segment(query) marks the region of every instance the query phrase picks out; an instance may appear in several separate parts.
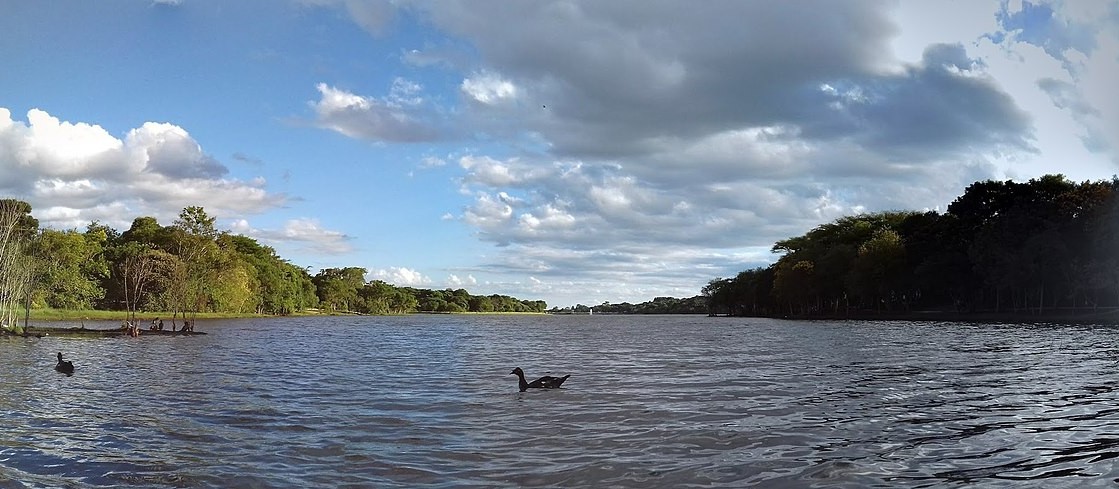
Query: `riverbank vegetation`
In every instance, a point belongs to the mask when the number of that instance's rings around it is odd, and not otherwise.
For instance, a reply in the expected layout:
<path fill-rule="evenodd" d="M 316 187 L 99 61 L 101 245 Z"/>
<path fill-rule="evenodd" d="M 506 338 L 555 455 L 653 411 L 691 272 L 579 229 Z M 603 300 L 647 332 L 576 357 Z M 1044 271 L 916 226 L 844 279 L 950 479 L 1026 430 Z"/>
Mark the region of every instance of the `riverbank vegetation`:
<path fill-rule="evenodd" d="M 634 304 L 628 302 L 616 303 L 605 302 L 599 305 L 591 306 L 580 304 L 562 308 L 554 307 L 548 311 L 554 314 L 704 314 L 709 312 L 708 298 L 700 295 L 689 298 L 657 297 L 650 301 Z"/>
<path fill-rule="evenodd" d="M 905 211 L 848 216 L 817 227 L 803 235 L 779 241 L 771 249 L 782 256 L 771 266 L 742 271 L 736 277 L 713 279 L 703 290 L 712 313 L 748 316 L 849 317 L 915 315 L 918 311 L 970 315 L 1015 314 L 1041 317 L 1114 314 L 1119 308 L 1119 180 L 1074 183 L 1059 175 L 1049 175 L 1022 183 L 993 181 L 976 182 L 950 204 L 946 213 Z"/>
<path fill-rule="evenodd" d="M 153 217 L 137 217 L 123 233 L 96 221 L 81 230 L 40 229 L 28 203 L 13 199 L 0 199 L 0 326 L 12 326 L 36 312 L 36 317 L 49 316 L 48 310 L 70 311 L 59 315 L 86 317 L 85 311 L 111 311 L 116 319 L 159 311 L 170 311 L 170 317 L 273 315 L 291 315 L 314 309 L 327 313 L 400 314 L 415 312 L 543 312 L 547 305 L 542 301 L 527 301 L 501 295 L 475 296 L 462 289 L 432 290 L 396 286 L 380 281 L 365 281 L 366 269 L 355 267 L 323 269 L 314 275 L 278 256 L 275 250 L 251 238 L 217 230 L 211 217 L 200 207 L 186 207 L 171 225 L 162 225 Z"/>

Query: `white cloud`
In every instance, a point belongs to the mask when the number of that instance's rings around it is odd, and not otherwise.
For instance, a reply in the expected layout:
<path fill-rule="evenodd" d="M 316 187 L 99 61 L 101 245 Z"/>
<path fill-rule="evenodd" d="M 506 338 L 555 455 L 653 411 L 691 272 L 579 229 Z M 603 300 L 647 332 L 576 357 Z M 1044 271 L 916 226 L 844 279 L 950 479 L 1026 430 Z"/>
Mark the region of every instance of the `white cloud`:
<path fill-rule="evenodd" d="M 395 10 L 393 0 L 299 0 L 300 3 L 316 6 L 340 6 L 346 9 L 355 22 L 368 32 L 377 37 L 381 37 L 387 34 L 390 26 L 395 17 Z"/>
<path fill-rule="evenodd" d="M 445 159 L 435 156 L 430 156 L 430 155 L 422 158 L 420 162 L 421 167 L 426 168 L 432 168 L 444 166 L 448 163 Z"/>
<path fill-rule="evenodd" d="M 211 157 L 203 153 L 202 149 L 183 128 L 170 124 L 147 122 L 139 128 L 131 130 L 126 137 L 126 145 L 133 150 L 129 156 L 134 161 L 133 165 L 147 171 L 178 179 L 197 178 L 209 179 L 218 178 L 228 173 L 227 169 Z"/>
<path fill-rule="evenodd" d="M 529 212 L 522 214 L 519 218 L 519 226 L 522 231 L 532 233 L 540 232 L 550 230 L 568 230 L 574 228 L 577 222 L 576 218 L 569 213 L 550 204 L 548 204 L 536 213 Z"/>
<path fill-rule="evenodd" d="M 970 54 L 985 62 L 986 70 L 1023 109 L 1031 114 L 1040 154 L 1022 157 L 998 176 L 1024 178 L 1054 170 L 1053 160 L 1078 161 L 1077 166 L 1060 170 L 1075 179 L 1098 178 L 1113 170 L 1119 159 L 1119 111 L 1110 94 L 1119 79 L 1115 67 L 1119 61 L 1119 3 L 1112 0 L 1071 2 L 1041 0 L 1030 2 L 1029 8 L 1022 2 L 956 1 L 948 9 L 943 1 L 910 1 L 901 3 L 896 15 L 903 28 L 893 44 L 903 58 L 912 59 L 930 43 L 963 41 Z M 1092 152 L 1110 154 L 1111 164 L 1100 164 Z"/>
<path fill-rule="evenodd" d="M 473 275 L 468 275 L 464 278 L 454 274 L 450 274 L 446 281 L 446 286 L 454 288 L 460 288 L 466 286 L 474 286 L 478 284 L 477 280 Z"/>
<path fill-rule="evenodd" d="M 493 229 L 510 220 L 513 214 L 513 208 L 507 203 L 502 201 L 499 196 L 497 197 L 487 193 L 481 193 L 476 196 L 474 204 L 464 213 L 464 220 L 471 225 L 484 229 Z"/>
<path fill-rule="evenodd" d="M 269 236 L 287 241 L 295 241 L 307 243 L 309 248 L 325 253 L 339 255 L 351 252 L 353 248 L 349 242 L 351 238 L 343 233 L 322 228 L 317 219 L 294 219 L 286 222 L 282 230 Z"/>
<path fill-rule="evenodd" d="M 656 178 L 668 181 L 695 180 L 707 181 L 713 179 L 721 181 L 760 178 L 791 178 L 804 173 L 817 147 L 799 138 L 799 130 L 793 127 L 771 126 L 732 129 L 693 139 L 660 138 L 653 144 L 657 147 L 647 164 L 634 169 L 646 178 Z M 703 172 L 696 172 L 697 162 L 702 162 Z"/>
<path fill-rule="evenodd" d="M 399 286 L 406 286 L 419 287 L 431 284 L 432 280 L 418 271 L 412 269 L 401 267 L 391 267 L 387 269 L 380 269 L 373 272 L 372 275 L 375 279 Z"/>
<path fill-rule="evenodd" d="M 30 176 L 55 177 L 80 177 L 90 175 L 111 175 L 118 172 L 139 169 L 129 168 L 123 154 L 123 142 L 112 136 L 100 126 L 81 123 L 63 122 L 38 108 L 27 112 L 28 124 L 11 119 L 11 111 L 0 107 L 0 149 L 1 153 L 0 164 L 11 165 L 7 172 L 14 176 L 22 172 Z"/>
<path fill-rule="evenodd" d="M 251 226 L 246 219 L 236 219 L 231 221 L 230 230 L 235 233 L 255 238 L 275 248 L 292 248 L 320 255 L 342 255 L 350 253 L 354 250 L 351 237 L 341 232 L 323 228 L 318 219 L 308 218 L 299 218 L 286 221 L 281 229 L 258 229 Z"/>
<path fill-rule="evenodd" d="M 499 285 L 559 294 L 562 289 L 635 295 L 671 290 L 686 282 L 695 294 L 705 280 L 770 260 L 764 251 L 776 240 L 799 234 L 822 222 L 861 211 L 943 208 L 972 181 L 989 178 L 1027 178 L 1058 171 L 1077 179 L 1109 178 L 1119 160 L 1119 107 L 1113 101 L 1119 46 L 1117 2 L 1033 2 L 1028 6 L 999 1 L 735 2 L 682 3 L 677 1 L 524 3 L 444 0 L 436 5 L 410 1 L 403 6 L 476 55 L 454 59 L 427 45 L 411 54 L 415 64 L 453 71 L 462 103 L 454 117 L 487 146 L 459 159 L 461 193 L 471 199 L 458 217 L 483 239 L 499 245 L 486 270 L 516 278 Z M 1040 5 L 1057 9 L 1053 26 L 1023 16 Z"/>
<path fill-rule="evenodd" d="M 399 106 L 408 105 L 413 106 L 422 104 L 424 100 L 422 96 L 423 87 L 416 82 L 399 77 L 394 80 L 387 100 L 394 106 Z"/>
<path fill-rule="evenodd" d="M 282 205 L 287 197 L 268 192 L 262 179 L 248 181 L 226 178 L 227 168 L 205 152 L 186 130 L 173 124 L 149 122 L 129 131 L 122 140 L 95 124 L 63 121 L 39 109 L 29 110 L 26 123 L 12 119 L 9 109 L 0 108 L 0 191 L 28 201 L 46 226 L 80 227 L 95 219 L 116 227 L 127 226 L 135 216 L 148 215 L 170 221 L 184 207 L 197 205 L 205 207 L 210 215 L 226 218 L 256 213 Z"/>
<path fill-rule="evenodd" d="M 997 19 L 994 14 L 999 7 L 1000 0 L 910 0 L 903 2 L 899 2 L 892 14 L 896 22 L 902 27 L 890 42 L 891 47 L 897 57 L 902 61 L 913 62 L 919 61 L 927 46 L 938 43 L 958 43 L 971 44 L 984 35 L 998 29 Z"/>
<path fill-rule="evenodd" d="M 509 186 L 518 183 L 522 176 L 515 174 L 512 165 L 516 161 L 502 162 L 487 156 L 466 155 L 460 159 L 460 166 L 467 171 L 469 181 L 493 187 Z"/>
<path fill-rule="evenodd" d="M 320 100 L 310 104 L 316 115 L 315 123 L 321 127 L 338 132 L 349 137 L 377 142 L 417 142 L 437 140 L 443 137 L 442 132 L 433 121 L 435 117 L 423 103 L 419 85 L 397 78 L 388 97 L 381 99 L 359 95 L 321 83 L 316 87 L 320 94 Z"/>
<path fill-rule="evenodd" d="M 482 104 L 493 105 L 509 101 L 517 97 L 517 88 L 511 81 L 504 79 L 495 73 L 483 72 L 463 80 L 460 89 L 473 100 Z"/>
<path fill-rule="evenodd" d="M 1114 102 L 1115 87 L 1119 84 L 1119 8 L 1119 2 L 1112 3 L 1110 21 L 1103 20 L 1095 37 L 1096 49 L 1087 57 L 1081 59 L 1075 74 L 1082 107 L 1089 107 L 1096 110 L 1080 110 L 1076 112 L 1077 119 L 1087 128 L 1090 135 L 1089 143 L 1096 142 L 1106 149 L 1111 156 L 1113 162 L 1119 165 L 1119 105 Z M 1081 2 L 1070 2 L 1076 6 Z M 1109 19 L 1105 16 L 1095 19 Z"/>

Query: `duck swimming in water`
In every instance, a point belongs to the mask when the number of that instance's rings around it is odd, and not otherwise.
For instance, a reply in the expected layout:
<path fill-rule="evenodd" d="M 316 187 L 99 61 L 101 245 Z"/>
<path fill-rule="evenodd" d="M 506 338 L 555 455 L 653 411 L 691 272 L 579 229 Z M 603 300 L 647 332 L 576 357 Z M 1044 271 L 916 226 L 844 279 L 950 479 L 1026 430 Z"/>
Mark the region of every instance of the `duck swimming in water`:
<path fill-rule="evenodd" d="M 510 374 L 514 374 L 518 376 L 519 380 L 519 386 L 520 392 L 524 392 L 530 388 L 559 388 L 563 382 L 567 380 L 571 375 L 567 375 L 560 377 L 544 376 L 531 382 L 527 382 L 523 371 L 520 367 L 516 367 Z"/>
<path fill-rule="evenodd" d="M 64 361 L 62 353 L 58 351 L 57 359 L 58 357 L 58 362 L 54 369 L 68 375 L 72 375 L 74 371 L 74 364 L 70 361 Z"/>

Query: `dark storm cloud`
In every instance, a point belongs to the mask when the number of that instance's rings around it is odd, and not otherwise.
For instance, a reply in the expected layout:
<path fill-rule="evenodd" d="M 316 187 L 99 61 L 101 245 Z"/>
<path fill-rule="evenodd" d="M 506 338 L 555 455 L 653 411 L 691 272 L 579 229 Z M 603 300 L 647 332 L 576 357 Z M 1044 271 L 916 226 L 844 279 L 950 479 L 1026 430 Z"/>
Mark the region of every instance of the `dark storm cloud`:
<path fill-rule="evenodd" d="M 200 149 L 193 140 L 186 139 L 166 138 L 146 148 L 147 158 L 147 170 L 171 178 L 179 179 L 184 178 L 218 179 L 227 174 L 228 170 L 225 166 L 209 155 L 201 153 Z"/>
<path fill-rule="evenodd" d="M 625 158 L 653 152 L 656 139 L 670 137 L 686 141 L 729 130 L 780 125 L 802 128 L 801 138 L 830 140 L 849 137 L 874 149 L 936 158 L 944 151 L 967 151 L 999 144 L 1028 146 L 1029 122 L 994 82 L 968 73 L 975 68 L 961 46 L 932 46 L 919 66 L 908 67 L 900 74 L 885 70 L 891 60 L 887 45 L 896 32 L 884 2 L 637 2 L 491 3 L 473 2 L 441 2 L 427 14 L 451 34 L 465 37 L 477 47 L 483 65 L 517 82 L 533 100 L 547 106 L 549 117 L 538 126 L 557 155 L 584 158 Z M 825 84 L 866 93 L 871 99 L 837 112 L 833 95 L 820 91 Z"/>
<path fill-rule="evenodd" d="M 836 116 L 847 120 L 829 127 L 808 123 L 804 136 L 811 138 L 853 138 L 869 150 L 897 156 L 907 160 L 936 159 L 972 151 L 1002 147 L 1030 150 L 1031 119 L 990 79 L 983 74 L 981 63 L 968 59 L 962 45 L 932 45 L 926 50 L 920 65 L 907 68 L 903 74 L 863 78 L 853 82 L 837 84 L 852 95 L 845 101 L 843 93 L 837 94 L 832 101 Z"/>

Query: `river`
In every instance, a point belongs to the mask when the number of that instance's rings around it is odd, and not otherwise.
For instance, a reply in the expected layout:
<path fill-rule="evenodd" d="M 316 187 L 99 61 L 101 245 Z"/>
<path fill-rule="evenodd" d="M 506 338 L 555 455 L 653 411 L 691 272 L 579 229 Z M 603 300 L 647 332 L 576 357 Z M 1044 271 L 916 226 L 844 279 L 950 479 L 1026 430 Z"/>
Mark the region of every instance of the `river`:
<path fill-rule="evenodd" d="M 325 317 L 199 321 L 205 336 L 120 338 L 0 338 L 0 488 L 47 487 L 556 487 L 1113 487 L 1119 478 L 1119 327 L 1095 326 L 888 322 L 809 322 L 687 316 L 416 315 L 399 317 Z M 530 377 L 572 374 L 562 389 L 519 392 L 511 370 L 519 365 Z M 59 350 L 76 365 L 73 377 L 52 370 Z"/>

